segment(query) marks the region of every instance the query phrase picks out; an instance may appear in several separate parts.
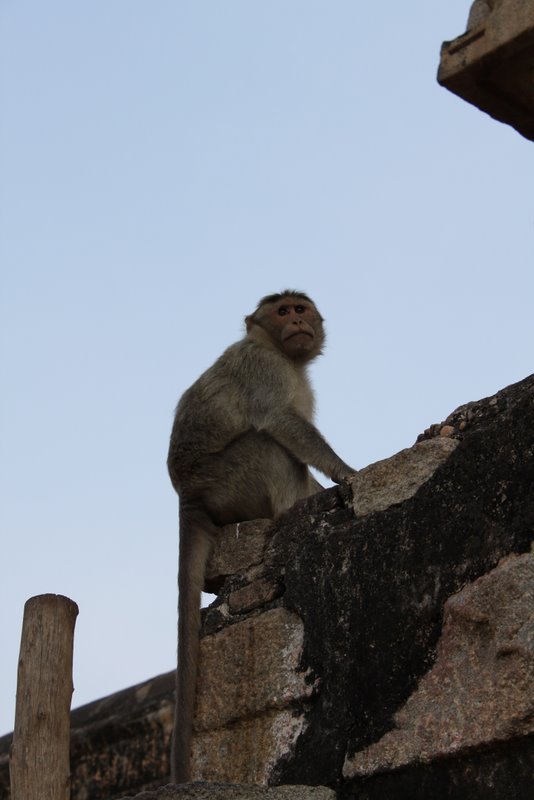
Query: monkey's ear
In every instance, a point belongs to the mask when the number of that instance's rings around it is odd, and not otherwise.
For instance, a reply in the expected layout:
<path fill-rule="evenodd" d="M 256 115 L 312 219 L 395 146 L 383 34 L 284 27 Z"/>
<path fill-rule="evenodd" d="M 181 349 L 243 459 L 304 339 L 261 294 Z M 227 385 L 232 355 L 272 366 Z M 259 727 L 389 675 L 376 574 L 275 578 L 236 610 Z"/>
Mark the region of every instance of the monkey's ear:
<path fill-rule="evenodd" d="M 246 331 L 249 333 L 253 326 L 255 321 L 253 315 L 247 315 L 245 318 Z"/>

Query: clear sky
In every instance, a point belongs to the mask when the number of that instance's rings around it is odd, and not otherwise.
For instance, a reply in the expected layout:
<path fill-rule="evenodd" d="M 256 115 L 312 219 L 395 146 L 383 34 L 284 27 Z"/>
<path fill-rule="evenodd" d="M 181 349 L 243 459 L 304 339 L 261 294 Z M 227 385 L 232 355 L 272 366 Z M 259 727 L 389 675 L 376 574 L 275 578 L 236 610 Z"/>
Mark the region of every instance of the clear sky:
<path fill-rule="evenodd" d="M 74 707 L 174 668 L 176 640 L 177 501 L 166 474 L 165 459 L 174 406 L 180 394 L 243 330 L 243 319 L 262 295 L 290 286 L 314 296 L 328 326 L 328 348 L 312 371 L 318 398 L 318 425 L 343 459 L 359 468 L 411 445 L 422 430 L 465 402 L 486 396 L 533 372 L 534 218 L 533 144 L 438 86 L 435 78 L 441 42 L 464 31 L 469 1 L 365 3 L 354 0 L 90 0 L 4 0 L 0 3 L 1 473 L 2 578 L 1 582 L 0 735 L 12 729 L 20 629 L 25 599 L 44 592 L 67 594 L 80 605 L 75 642 Z"/>

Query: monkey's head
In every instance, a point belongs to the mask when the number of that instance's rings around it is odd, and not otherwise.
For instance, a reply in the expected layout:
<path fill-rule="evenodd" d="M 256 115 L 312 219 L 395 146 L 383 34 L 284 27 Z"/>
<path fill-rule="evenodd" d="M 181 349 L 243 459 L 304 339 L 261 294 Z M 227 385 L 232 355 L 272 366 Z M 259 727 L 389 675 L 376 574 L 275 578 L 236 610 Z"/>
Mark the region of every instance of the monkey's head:
<path fill-rule="evenodd" d="M 314 303 L 306 294 L 291 289 L 280 293 L 269 295 L 261 299 L 254 313 L 246 317 L 245 321 L 248 335 L 273 345 L 293 361 L 303 363 L 311 360 L 321 353 L 325 338 L 323 320 Z"/>

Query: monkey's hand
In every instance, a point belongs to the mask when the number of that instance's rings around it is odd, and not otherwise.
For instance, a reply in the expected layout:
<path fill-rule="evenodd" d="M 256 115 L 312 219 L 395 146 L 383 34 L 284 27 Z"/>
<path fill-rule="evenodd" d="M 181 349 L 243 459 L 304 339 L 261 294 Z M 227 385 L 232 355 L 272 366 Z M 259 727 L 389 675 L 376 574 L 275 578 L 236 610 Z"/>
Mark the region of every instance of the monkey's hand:
<path fill-rule="evenodd" d="M 357 473 L 357 470 L 345 464 L 338 470 L 337 469 L 333 475 L 332 473 L 331 479 L 337 484 L 341 483 L 346 479 Z"/>

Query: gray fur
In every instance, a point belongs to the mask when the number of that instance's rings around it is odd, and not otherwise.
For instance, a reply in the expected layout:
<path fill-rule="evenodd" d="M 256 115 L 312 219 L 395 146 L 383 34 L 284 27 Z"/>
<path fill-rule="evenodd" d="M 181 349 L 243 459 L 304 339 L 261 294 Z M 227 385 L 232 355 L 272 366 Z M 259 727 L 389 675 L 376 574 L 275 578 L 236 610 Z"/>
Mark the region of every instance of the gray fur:
<path fill-rule="evenodd" d="M 220 526 L 257 518 L 276 518 L 299 500 L 322 489 L 308 470 L 309 464 L 337 482 L 355 471 L 339 458 L 313 424 L 314 398 L 305 365 L 320 353 L 324 342 L 322 319 L 314 305 L 304 293 L 289 291 L 263 298 L 255 312 L 246 318 L 247 334 L 241 341 L 233 345 L 185 392 L 178 405 L 172 430 L 168 460 L 169 475 L 180 499 L 179 630 L 176 711 L 171 762 L 173 781 L 182 783 L 190 780 L 190 755 L 198 658 L 200 615 L 199 609 L 206 565 L 214 538 Z"/>

